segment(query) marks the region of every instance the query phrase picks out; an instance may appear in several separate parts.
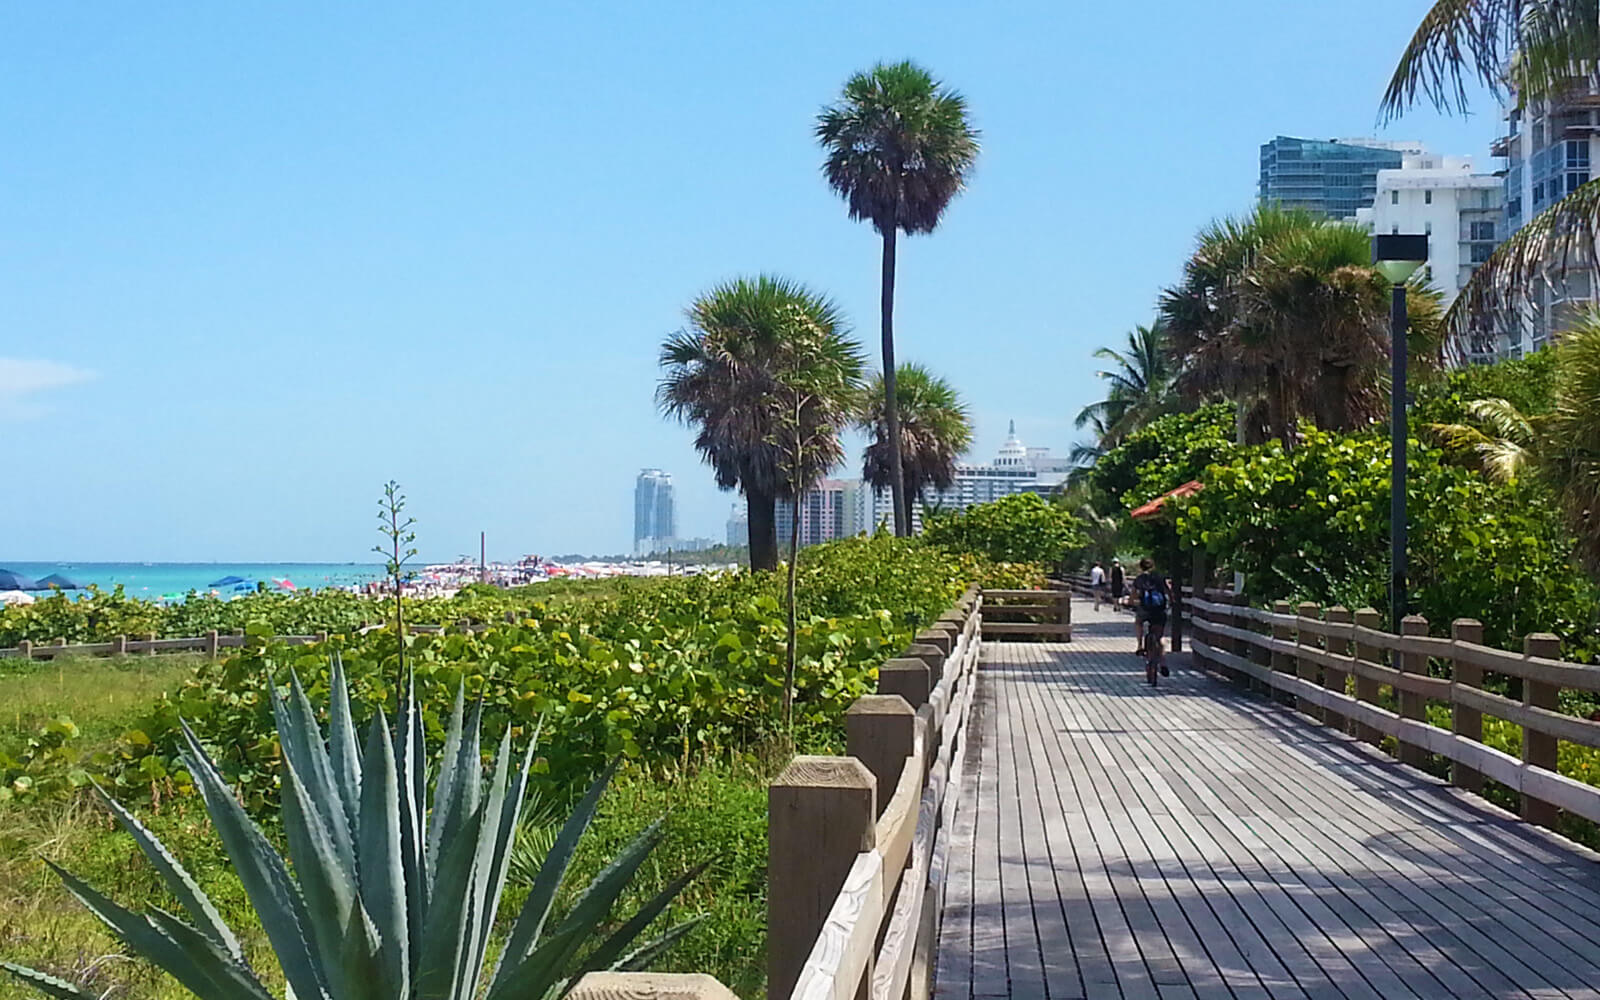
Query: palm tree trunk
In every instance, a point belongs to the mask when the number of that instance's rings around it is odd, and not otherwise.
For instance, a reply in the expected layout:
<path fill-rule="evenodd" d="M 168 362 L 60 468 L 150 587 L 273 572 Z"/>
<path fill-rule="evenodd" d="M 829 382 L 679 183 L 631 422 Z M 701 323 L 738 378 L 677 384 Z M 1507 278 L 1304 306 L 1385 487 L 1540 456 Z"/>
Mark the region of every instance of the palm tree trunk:
<path fill-rule="evenodd" d="M 787 574 L 787 636 L 785 685 L 783 699 L 783 714 L 786 731 L 792 733 L 792 714 L 796 674 L 796 650 L 797 628 L 796 601 L 797 553 L 801 506 L 804 498 L 802 493 L 795 501 L 795 515 L 791 520 Z"/>
<path fill-rule="evenodd" d="M 897 228 L 892 223 L 883 233 L 881 305 L 882 350 L 886 399 L 885 406 L 890 460 L 891 488 L 896 536 L 905 537 L 911 535 L 911 518 L 904 486 L 902 446 L 896 389 L 896 370 L 893 336 L 893 318 Z"/>
<path fill-rule="evenodd" d="M 776 570 L 778 562 L 776 527 L 775 497 L 772 493 L 746 488 L 747 501 L 750 561 L 751 570 Z"/>

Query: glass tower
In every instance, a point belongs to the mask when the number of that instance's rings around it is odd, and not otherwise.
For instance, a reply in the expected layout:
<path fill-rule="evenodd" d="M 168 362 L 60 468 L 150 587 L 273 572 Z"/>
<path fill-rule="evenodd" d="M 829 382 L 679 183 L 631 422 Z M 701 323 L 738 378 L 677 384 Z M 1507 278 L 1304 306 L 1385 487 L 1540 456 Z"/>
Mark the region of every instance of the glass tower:
<path fill-rule="evenodd" d="M 1318 140 L 1279 136 L 1260 147 L 1259 197 L 1262 203 L 1309 210 L 1334 219 L 1353 218 L 1358 209 L 1371 207 L 1377 192 L 1377 174 L 1379 170 L 1401 168 L 1406 144 L 1361 145 L 1359 140 Z"/>

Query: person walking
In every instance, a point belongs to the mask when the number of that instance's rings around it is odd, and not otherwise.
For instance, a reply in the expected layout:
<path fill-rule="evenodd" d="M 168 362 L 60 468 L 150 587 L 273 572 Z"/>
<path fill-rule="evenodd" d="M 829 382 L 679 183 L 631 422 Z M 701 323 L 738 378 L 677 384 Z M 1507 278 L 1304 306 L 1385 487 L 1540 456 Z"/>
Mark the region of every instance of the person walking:
<path fill-rule="evenodd" d="M 1151 558 L 1142 558 L 1139 565 L 1141 572 L 1132 583 L 1132 596 L 1139 639 L 1137 654 L 1145 656 L 1148 664 L 1147 679 L 1153 687 L 1156 683 L 1157 669 L 1161 676 L 1169 676 L 1169 670 L 1165 661 L 1163 641 L 1171 599 L 1170 587 L 1164 575 L 1156 571 Z"/>
<path fill-rule="evenodd" d="M 1110 591 L 1113 609 L 1119 607 L 1125 592 L 1125 574 L 1119 559 L 1113 558 L 1109 576 Z"/>
<path fill-rule="evenodd" d="M 1094 597 L 1094 606 L 1095 612 L 1099 610 L 1104 599 L 1108 597 L 1106 572 L 1098 560 L 1093 564 L 1090 574 L 1090 584 Z"/>

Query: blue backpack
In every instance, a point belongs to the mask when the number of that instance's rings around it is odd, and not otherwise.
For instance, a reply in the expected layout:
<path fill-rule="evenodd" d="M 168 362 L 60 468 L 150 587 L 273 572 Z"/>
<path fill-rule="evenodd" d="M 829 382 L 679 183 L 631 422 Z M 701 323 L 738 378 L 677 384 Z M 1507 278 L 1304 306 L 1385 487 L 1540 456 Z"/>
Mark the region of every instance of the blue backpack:
<path fill-rule="evenodd" d="M 1141 591 L 1141 605 L 1144 610 L 1154 612 L 1166 612 L 1168 599 L 1164 589 L 1147 588 Z"/>

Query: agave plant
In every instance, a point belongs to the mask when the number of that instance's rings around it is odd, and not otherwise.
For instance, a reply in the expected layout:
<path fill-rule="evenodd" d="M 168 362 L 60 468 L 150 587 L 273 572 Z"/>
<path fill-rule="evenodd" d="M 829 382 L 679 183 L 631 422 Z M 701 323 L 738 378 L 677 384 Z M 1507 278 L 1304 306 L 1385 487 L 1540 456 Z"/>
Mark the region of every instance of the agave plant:
<path fill-rule="evenodd" d="M 499 1000 L 559 997 L 587 971 L 641 969 L 688 931 L 693 919 L 640 946 L 635 942 L 701 869 L 686 872 L 604 938 L 597 930 L 661 836 L 660 821 L 652 825 L 594 879 L 563 918 L 547 929 L 557 891 L 616 765 L 594 782 L 549 849 L 492 972 L 484 976 L 490 938 L 506 879 L 532 761 L 532 745 L 515 760 L 509 731 L 503 739 L 486 786 L 480 752 L 480 708 L 464 722 L 463 696 L 458 692 L 429 810 L 422 718 L 411 685 L 392 732 L 380 707 L 359 750 L 343 670 L 335 658 L 326 739 L 297 676 L 273 704 L 283 751 L 282 816 L 289 857 L 283 858 L 244 811 L 187 724 L 183 758 L 282 968 L 290 1000 Z M 187 914 L 188 921 L 158 908 L 137 915 L 52 863 L 67 888 L 131 950 L 152 961 L 203 1000 L 270 1000 L 271 995 L 248 962 L 237 937 L 187 870 L 135 817 L 101 790 L 106 805 L 136 841 Z M 53 998 L 88 998 L 92 995 L 55 976 L 2 961 L 4 970 Z"/>

